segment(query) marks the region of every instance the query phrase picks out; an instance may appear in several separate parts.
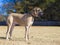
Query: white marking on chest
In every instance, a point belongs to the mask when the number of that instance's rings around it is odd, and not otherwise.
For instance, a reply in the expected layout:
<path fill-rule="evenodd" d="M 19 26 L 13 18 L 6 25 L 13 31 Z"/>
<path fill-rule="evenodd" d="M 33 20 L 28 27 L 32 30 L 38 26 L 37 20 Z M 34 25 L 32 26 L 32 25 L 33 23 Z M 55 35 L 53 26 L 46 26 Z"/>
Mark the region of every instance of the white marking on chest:
<path fill-rule="evenodd" d="M 29 23 L 32 24 L 34 22 L 32 21 Z"/>

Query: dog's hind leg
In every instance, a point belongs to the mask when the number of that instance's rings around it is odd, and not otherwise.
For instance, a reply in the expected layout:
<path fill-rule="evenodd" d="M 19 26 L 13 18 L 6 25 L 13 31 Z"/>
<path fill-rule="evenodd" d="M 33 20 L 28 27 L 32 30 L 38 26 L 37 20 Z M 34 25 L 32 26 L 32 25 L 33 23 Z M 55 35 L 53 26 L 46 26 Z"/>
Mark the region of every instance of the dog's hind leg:
<path fill-rule="evenodd" d="M 10 35 L 10 40 L 12 37 L 12 32 L 15 25 L 16 24 L 12 24 L 12 26 L 9 33 Z"/>
<path fill-rule="evenodd" d="M 6 39 L 8 39 L 10 30 L 11 30 L 12 25 L 8 25 L 8 29 L 6 35 Z"/>
<path fill-rule="evenodd" d="M 12 16 L 8 18 L 10 19 L 7 20 L 8 28 L 7 26 L 8 30 L 7 28 L 6 39 L 10 38 L 9 37 L 9 33 L 12 27 L 13 21 L 13 17 Z"/>

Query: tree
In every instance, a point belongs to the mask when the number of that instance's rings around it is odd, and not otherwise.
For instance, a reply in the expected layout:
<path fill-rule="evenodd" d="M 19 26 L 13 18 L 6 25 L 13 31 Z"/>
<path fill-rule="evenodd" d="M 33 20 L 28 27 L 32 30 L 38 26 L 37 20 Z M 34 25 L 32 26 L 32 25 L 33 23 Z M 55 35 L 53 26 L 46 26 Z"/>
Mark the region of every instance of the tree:
<path fill-rule="evenodd" d="M 25 13 L 29 12 L 32 8 L 33 10 L 33 7 L 37 6 L 41 8 L 43 10 L 44 14 L 43 16 L 38 19 L 39 20 L 60 20 L 60 0 L 25 0 L 19 1 L 21 0 L 15 0 L 15 3 L 14 8 L 15 8 L 17 13 Z"/>
<path fill-rule="evenodd" d="M 3 21 L 5 21 L 5 16 L 1 15 L 0 15 L 0 22 Z"/>
<path fill-rule="evenodd" d="M 48 20 L 60 20 L 60 1 L 58 0 L 57 0 L 53 3 L 51 3 L 51 5 L 47 7 L 48 8 L 44 10 L 45 14 L 45 19 Z M 48 13 L 47 14 L 47 12 L 48 12 Z"/>

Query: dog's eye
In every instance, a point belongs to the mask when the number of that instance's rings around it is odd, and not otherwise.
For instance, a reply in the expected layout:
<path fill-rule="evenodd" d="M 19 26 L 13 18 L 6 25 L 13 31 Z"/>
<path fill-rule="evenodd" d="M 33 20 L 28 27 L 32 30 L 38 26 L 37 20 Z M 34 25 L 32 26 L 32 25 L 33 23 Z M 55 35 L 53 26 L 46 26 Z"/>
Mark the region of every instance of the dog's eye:
<path fill-rule="evenodd" d="M 39 9 L 38 11 L 40 11 Z"/>
<path fill-rule="evenodd" d="M 33 11 L 35 11 L 34 9 Z"/>

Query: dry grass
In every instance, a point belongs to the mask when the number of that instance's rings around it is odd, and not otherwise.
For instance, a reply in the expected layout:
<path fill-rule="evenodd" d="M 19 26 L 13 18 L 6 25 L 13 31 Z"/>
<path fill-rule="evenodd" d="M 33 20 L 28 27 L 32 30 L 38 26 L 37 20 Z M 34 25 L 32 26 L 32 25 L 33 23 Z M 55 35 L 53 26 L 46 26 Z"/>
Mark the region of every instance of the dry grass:
<path fill-rule="evenodd" d="M 16 26 L 14 29 L 13 33 L 12 40 L 5 40 L 5 39 L 7 28 L 6 26 L 0 26 L 0 45 L 60 45 L 60 27 L 54 26 L 32 26 L 30 29 L 30 38 L 29 42 L 25 42 L 24 35 L 24 30 L 25 32 L 24 27 L 20 26 Z"/>

